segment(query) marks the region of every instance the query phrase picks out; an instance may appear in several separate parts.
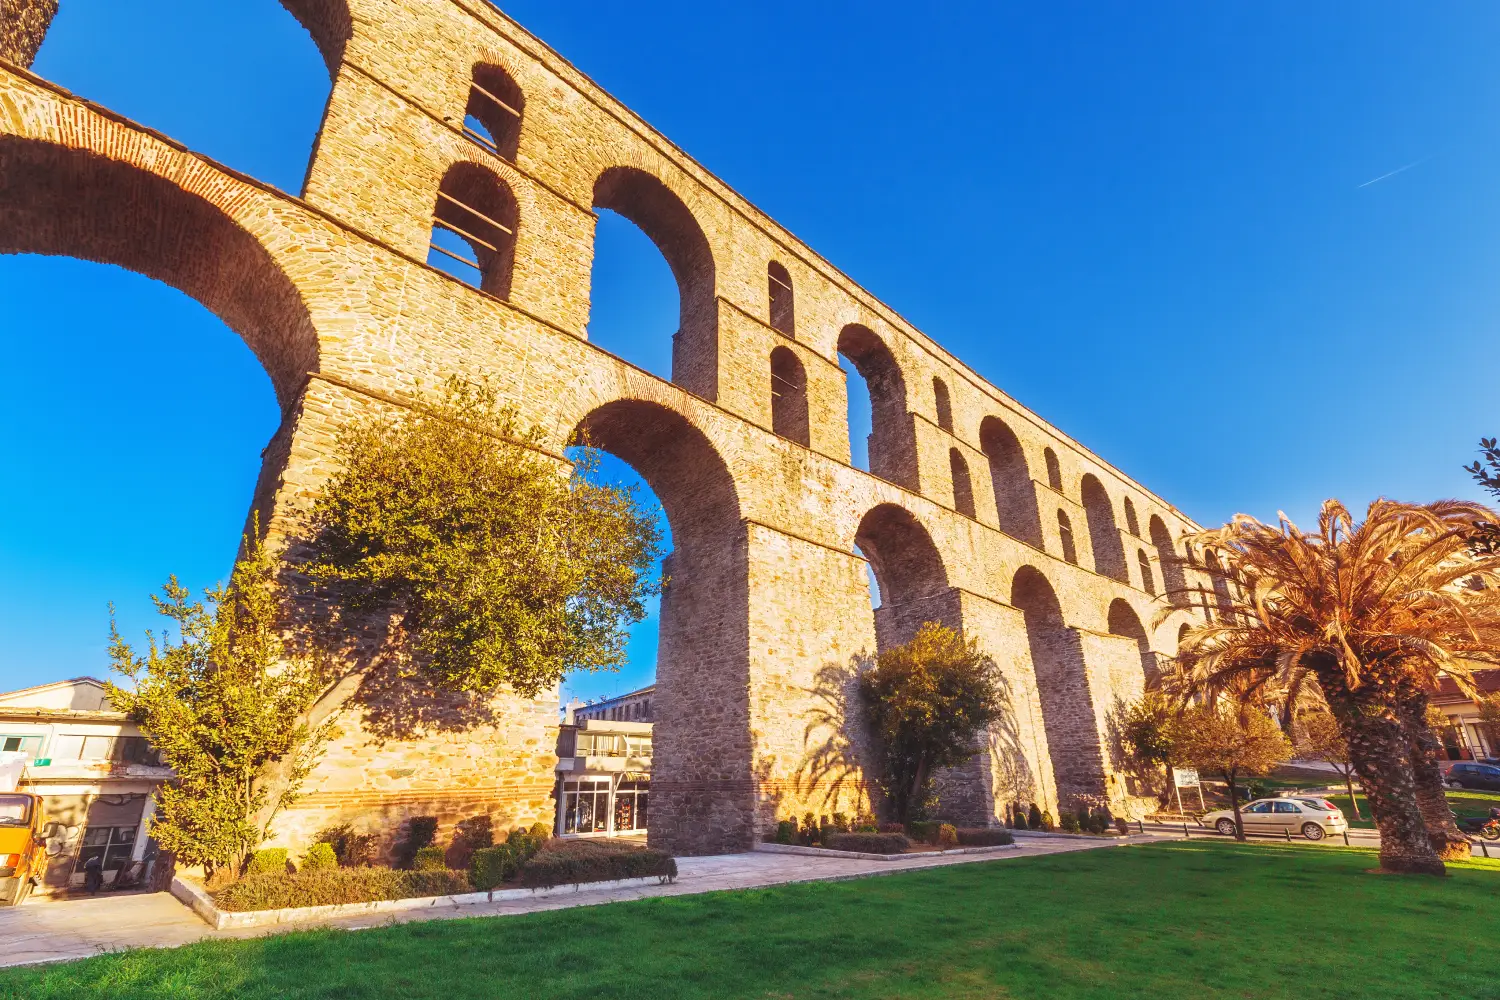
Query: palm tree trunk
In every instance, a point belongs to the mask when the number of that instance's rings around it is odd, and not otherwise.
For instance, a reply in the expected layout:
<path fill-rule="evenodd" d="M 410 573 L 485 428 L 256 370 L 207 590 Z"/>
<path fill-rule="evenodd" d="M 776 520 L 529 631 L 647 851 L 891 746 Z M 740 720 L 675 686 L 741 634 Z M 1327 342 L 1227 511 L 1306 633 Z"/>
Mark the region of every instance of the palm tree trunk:
<path fill-rule="evenodd" d="M 1469 839 L 1459 830 L 1447 799 L 1439 759 L 1440 740 L 1426 722 L 1427 696 L 1418 690 L 1404 693 L 1397 705 L 1407 732 L 1417 800 L 1429 838 L 1440 858 L 1446 861 L 1467 859 L 1472 854 Z"/>
<path fill-rule="evenodd" d="M 1359 772 L 1381 840 L 1380 865 L 1384 871 L 1442 875 L 1447 872 L 1430 840 L 1417 798 L 1407 732 L 1394 708 L 1368 686 L 1352 692 L 1347 688 L 1342 668 L 1331 656 L 1320 656 L 1310 665 L 1315 671 L 1330 708 L 1347 735 L 1351 763 Z"/>

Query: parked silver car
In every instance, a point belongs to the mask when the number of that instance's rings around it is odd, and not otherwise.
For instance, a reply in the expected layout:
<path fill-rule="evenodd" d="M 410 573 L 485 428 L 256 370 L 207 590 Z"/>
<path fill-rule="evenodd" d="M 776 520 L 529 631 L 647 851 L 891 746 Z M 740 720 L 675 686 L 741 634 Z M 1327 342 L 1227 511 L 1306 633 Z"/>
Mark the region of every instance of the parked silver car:
<path fill-rule="evenodd" d="M 1289 831 L 1312 841 L 1318 841 L 1329 835 L 1339 835 L 1348 830 L 1349 826 L 1341 810 L 1327 799 L 1314 796 L 1299 796 L 1255 800 L 1241 807 L 1241 817 L 1246 835 L 1265 834 L 1283 835 Z M 1221 835 L 1233 836 L 1235 831 L 1233 810 L 1218 810 L 1201 817 L 1202 824 L 1214 827 Z"/>

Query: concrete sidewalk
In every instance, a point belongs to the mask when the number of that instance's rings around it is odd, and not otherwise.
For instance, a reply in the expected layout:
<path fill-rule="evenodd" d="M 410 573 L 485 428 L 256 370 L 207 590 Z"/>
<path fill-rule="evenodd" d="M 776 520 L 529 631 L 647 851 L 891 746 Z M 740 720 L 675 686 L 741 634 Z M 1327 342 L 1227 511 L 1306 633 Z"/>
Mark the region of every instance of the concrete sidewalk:
<path fill-rule="evenodd" d="M 679 877 L 674 883 L 621 889 L 580 891 L 531 900 L 485 903 L 439 910 L 427 909 L 240 930 L 213 930 L 168 893 L 140 894 L 55 902 L 34 899 L 20 907 L 0 910 L 0 940 L 6 941 L 0 967 L 76 959 L 108 952 L 141 947 L 174 947 L 201 940 L 242 938 L 322 927 L 351 930 L 415 921 L 511 915 L 664 896 L 761 887 L 800 882 L 848 879 L 959 864 L 991 863 L 1052 854 L 1179 838 L 1150 834 L 1114 839 L 1025 837 L 1017 850 L 975 855 L 921 855 L 879 861 L 752 852 L 744 854 L 678 859 Z"/>

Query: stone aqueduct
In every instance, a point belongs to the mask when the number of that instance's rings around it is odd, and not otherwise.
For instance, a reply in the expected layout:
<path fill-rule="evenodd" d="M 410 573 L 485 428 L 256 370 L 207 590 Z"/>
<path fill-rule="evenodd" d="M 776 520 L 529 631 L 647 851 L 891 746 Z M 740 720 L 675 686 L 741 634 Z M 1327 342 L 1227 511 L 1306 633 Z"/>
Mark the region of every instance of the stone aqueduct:
<path fill-rule="evenodd" d="M 271 376 L 284 418 L 266 451 L 254 505 L 281 520 L 320 485 L 340 423 L 454 374 L 490 377 L 559 450 L 580 430 L 640 471 L 664 504 L 676 543 L 661 623 L 651 840 L 683 854 L 743 850 L 779 815 L 851 810 L 860 742 L 845 716 L 851 662 L 935 619 L 977 636 L 1005 671 L 1013 710 L 969 768 L 943 777 L 943 811 L 982 823 L 1018 802 L 1051 806 L 1074 795 L 1129 796 L 1110 762 L 1110 709 L 1139 692 L 1156 655 L 1172 655 L 1181 626 L 1207 610 L 1180 605 L 1163 619 L 1164 590 L 1213 581 L 1169 558 L 1193 525 L 1177 510 L 1008 398 L 776 224 L 485 0 L 282 0 L 320 47 L 334 84 L 301 197 L 289 197 L 26 72 L 56 0 L 5 0 L 0 60 L 0 251 L 64 255 L 121 265 L 174 286 L 202 303 L 242 336 Z M 313 828 L 340 819 L 491 811 L 506 825 L 549 816 L 556 700 L 503 697 L 469 730 L 390 740 L 353 718 L 279 833 L 299 846 Z M 635 222 L 659 247 L 680 285 L 681 309 L 670 383 L 637 369 L 586 341 L 596 208 L 610 208 Z M 873 401 L 869 473 L 852 467 L 841 353 L 866 377 Z M 434 220 L 465 231 L 484 275 L 473 287 L 425 263 Z M 863 555 L 875 572 L 884 603 L 872 616 Z M 466 112 L 488 125 L 488 142 L 463 130 Z"/>

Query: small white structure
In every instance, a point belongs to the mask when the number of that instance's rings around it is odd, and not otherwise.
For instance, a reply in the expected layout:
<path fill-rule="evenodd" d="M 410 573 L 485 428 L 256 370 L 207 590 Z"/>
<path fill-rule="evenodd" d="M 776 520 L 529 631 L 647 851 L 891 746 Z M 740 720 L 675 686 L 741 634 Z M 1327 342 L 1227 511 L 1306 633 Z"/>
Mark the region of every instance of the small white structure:
<path fill-rule="evenodd" d="M 128 864 L 142 858 L 147 846 L 156 788 L 171 776 L 133 722 L 111 707 L 104 683 L 94 678 L 82 677 L 0 694 L 0 753 L 24 763 L 16 781 L 19 790 L 42 796 L 50 848 L 54 848 L 40 892 L 54 891 L 82 881 L 83 866 L 90 857 L 100 857 L 107 881 Z"/>

